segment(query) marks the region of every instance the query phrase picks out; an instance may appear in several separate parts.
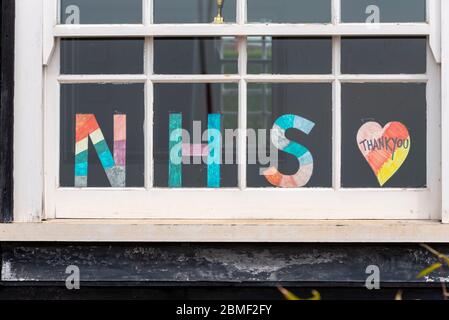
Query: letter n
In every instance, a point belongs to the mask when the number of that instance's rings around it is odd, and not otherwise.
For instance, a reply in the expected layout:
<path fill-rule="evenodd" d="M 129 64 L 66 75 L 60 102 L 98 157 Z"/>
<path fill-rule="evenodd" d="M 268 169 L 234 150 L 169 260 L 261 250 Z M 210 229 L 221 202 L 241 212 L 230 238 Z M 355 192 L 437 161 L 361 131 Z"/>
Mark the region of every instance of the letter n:
<path fill-rule="evenodd" d="M 75 158 L 75 187 L 80 188 L 84 188 L 88 186 L 88 157 L 89 137 L 93 144 L 100 161 L 110 183 L 111 187 L 126 187 L 126 115 L 114 115 L 114 156 L 112 155 L 94 114 L 76 114 L 76 135 Z"/>

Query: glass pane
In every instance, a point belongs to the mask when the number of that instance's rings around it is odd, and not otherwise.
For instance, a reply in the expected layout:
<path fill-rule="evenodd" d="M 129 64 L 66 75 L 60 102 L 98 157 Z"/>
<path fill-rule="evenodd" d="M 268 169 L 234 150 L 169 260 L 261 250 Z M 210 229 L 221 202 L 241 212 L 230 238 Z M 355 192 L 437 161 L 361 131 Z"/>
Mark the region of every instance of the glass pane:
<path fill-rule="evenodd" d="M 60 10 L 61 24 L 141 24 L 143 15 L 142 10 L 142 0 L 60 0 Z"/>
<path fill-rule="evenodd" d="M 155 187 L 188 188 L 196 187 L 201 188 L 222 188 L 237 187 L 236 140 L 235 131 L 238 126 L 238 84 L 216 84 L 208 83 L 204 84 L 154 84 L 154 169 Z M 184 129 L 183 135 L 179 129 Z"/>
<path fill-rule="evenodd" d="M 144 187 L 144 131 L 143 127 L 145 115 L 144 106 L 144 84 L 62 84 L 61 89 L 60 131 L 60 187 Z"/>
<path fill-rule="evenodd" d="M 61 39 L 61 74 L 144 74 L 144 39 Z"/>
<path fill-rule="evenodd" d="M 331 38 L 289 38 L 285 37 L 281 38 L 275 37 L 248 37 L 248 74 L 270 73 L 275 74 L 332 74 L 332 42 Z"/>
<path fill-rule="evenodd" d="M 275 23 L 327 23 L 331 22 L 331 0 L 259 0 L 248 0 L 248 22 Z"/>
<path fill-rule="evenodd" d="M 426 84 L 343 84 L 342 91 L 342 186 L 349 188 L 377 188 L 381 187 L 406 188 L 424 188 L 426 184 Z"/>
<path fill-rule="evenodd" d="M 218 11 L 216 0 L 154 0 L 154 19 L 155 23 L 212 23 L 217 15 Z M 225 23 L 236 23 L 236 0 L 224 0 L 222 15 Z"/>
<path fill-rule="evenodd" d="M 332 84 L 248 84 L 248 152 L 247 183 L 248 187 L 332 187 Z M 270 129 L 278 142 L 277 146 L 270 142 Z"/>
<path fill-rule="evenodd" d="M 154 49 L 154 72 L 157 74 L 238 74 L 238 55 L 237 42 L 235 37 L 209 38 L 156 38 Z"/>
<path fill-rule="evenodd" d="M 426 38 L 421 37 L 417 38 L 342 38 L 341 60 L 342 59 L 341 65 L 342 73 L 347 74 L 421 74 L 426 73 Z"/>
<path fill-rule="evenodd" d="M 372 23 L 375 22 L 387 23 L 398 22 L 426 22 L 426 0 L 342 0 L 341 6 L 342 14 L 342 21 L 347 23 L 368 22 Z"/>

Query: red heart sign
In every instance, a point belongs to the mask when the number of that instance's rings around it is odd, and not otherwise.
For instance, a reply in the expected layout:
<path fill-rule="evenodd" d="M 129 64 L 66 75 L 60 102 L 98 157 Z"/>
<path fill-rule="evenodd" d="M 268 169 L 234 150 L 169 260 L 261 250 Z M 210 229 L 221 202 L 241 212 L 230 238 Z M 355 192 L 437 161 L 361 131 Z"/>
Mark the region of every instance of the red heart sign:
<path fill-rule="evenodd" d="M 411 139 L 407 128 L 401 122 L 390 122 L 383 127 L 379 124 L 375 122 L 366 122 L 359 130 L 357 136 L 357 142 L 360 150 L 378 179 L 380 186 L 382 186 L 397 172 L 405 161 L 409 153 L 411 145 Z"/>

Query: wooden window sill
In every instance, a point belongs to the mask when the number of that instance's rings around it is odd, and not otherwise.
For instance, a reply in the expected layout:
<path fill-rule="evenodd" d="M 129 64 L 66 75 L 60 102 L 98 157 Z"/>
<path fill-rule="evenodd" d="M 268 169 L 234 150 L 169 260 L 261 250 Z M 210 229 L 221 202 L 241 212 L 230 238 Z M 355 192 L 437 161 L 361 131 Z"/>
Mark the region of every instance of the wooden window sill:
<path fill-rule="evenodd" d="M 213 220 L 53 220 L 37 223 L 22 223 L 0 224 L 0 241 L 5 242 L 134 242 L 235 242 L 321 243 L 449 243 L 449 224 L 443 224 L 438 221 L 356 220 Z"/>

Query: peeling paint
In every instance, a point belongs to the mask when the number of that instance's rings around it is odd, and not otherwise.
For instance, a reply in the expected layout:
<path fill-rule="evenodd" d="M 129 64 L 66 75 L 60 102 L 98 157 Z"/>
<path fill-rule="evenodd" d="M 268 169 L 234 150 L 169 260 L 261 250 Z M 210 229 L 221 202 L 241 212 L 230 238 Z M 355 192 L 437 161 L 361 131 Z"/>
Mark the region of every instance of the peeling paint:
<path fill-rule="evenodd" d="M 17 278 L 17 277 L 13 271 L 12 272 L 11 263 L 8 261 L 2 261 L 2 273 L 1 271 L 2 279 L 3 281 L 7 281 L 16 280 Z"/>
<path fill-rule="evenodd" d="M 144 245 L 120 244 L 110 245 L 18 244 L 4 243 L 2 247 L 2 281 L 65 281 L 65 268 L 71 264 L 80 267 L 82 281 L 154 282 L 159 283 L 183 282 L 200 283 L 206 282 L 255 283 L 321 282 L 356 283 L 364 284 L 367 276 L 365 270 L 368 265 L 377 265 L 380 269 L 382 282 L 431 283 L 437 281 L 442 274 L 437 273 L 426 279 L 416 280 L 417 273 L 433 262 L 436 258 L 417 245 L 340 245 L 256 244 L 151 244 Z M 449 252 L 449 246 L 439 249 L 443 252 Z"/>
<path fill-rule="evenodd" d="M 345 254 L 339 253 L 331 253 L 317 254 L 316 252 L 306 253 L 290 256 L 286 259 L 283 257 L 274 255 L 273 253 L 267 250 L 263 250 L 260 252 L 248 253 L 234 252 L 231 250 L 222 250 L 207 249 L 203 250 L 199 250 L 196 254 L 197 257 L 201 257 L 213 264 L 221 264 L 227 267 L 232 268 L 238 271 L 249 272 L 256 274 L 265 273 L 273 273 L 288 267 L 293 266 L 322 264 L 334 262 L 340 262 L 347 257 Z"/>

